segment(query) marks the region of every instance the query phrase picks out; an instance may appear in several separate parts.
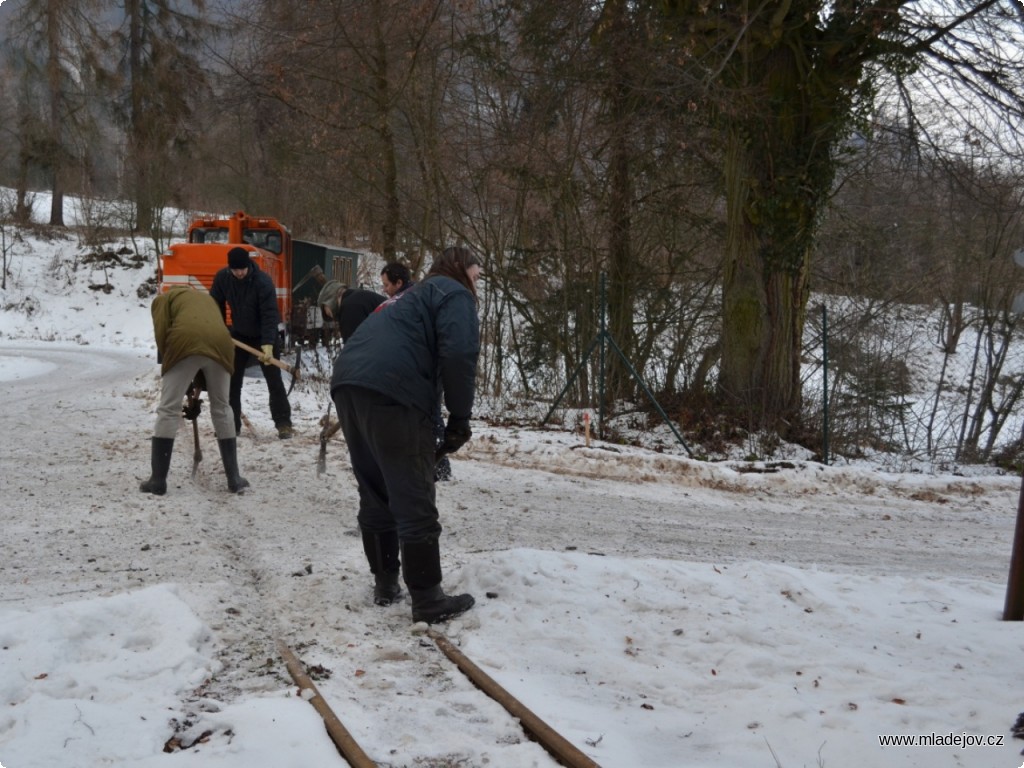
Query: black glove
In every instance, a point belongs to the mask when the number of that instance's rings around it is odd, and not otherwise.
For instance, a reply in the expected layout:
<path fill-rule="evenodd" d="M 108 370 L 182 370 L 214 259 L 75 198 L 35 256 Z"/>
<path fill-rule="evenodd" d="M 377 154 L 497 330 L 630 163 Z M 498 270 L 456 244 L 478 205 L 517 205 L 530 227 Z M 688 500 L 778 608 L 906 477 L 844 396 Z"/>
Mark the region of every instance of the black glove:
<path fill-rule="evenodd" d="M 202 392 L 206 385 L 204 373 L 200 370 L 196 374 L 187 391 L 187 398 L 183 408 L 183 415 L 185 419 L 195 421 L 201 412 L 201 407 L 202 403 L 201 396 Z"/>
<path fill-rule="evenodd" d="M 468 419 L 450 419 L 444 430 L 444 437 L 436 451 L 435 457 L 435 461 L 439 461 L 443 456 L 456 452 L 469 440 L 472 435 Z"/>

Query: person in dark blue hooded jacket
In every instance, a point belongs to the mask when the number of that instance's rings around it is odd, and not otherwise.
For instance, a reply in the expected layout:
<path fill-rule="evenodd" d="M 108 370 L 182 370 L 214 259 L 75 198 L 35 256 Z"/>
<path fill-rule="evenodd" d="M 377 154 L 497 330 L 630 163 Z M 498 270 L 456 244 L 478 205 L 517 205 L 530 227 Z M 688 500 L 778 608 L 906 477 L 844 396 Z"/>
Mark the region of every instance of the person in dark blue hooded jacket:
<path fill-rule="evenodd" d="M 472 436 L 469 423 L 474 400 L 479 338 L 475 283 L 481 271 L 478 259 L 467 247 L 448 248 L 434 260 L 428 275 L 384 311 L 369 315 L 345 344 L 335 363 L 330 390 L 341 422 L 359 492 L 358 522 L 369 567 L 375 578 L 374 599 L 378 605 L 391 605 L 401 594 L 398 578 L 400 570 L 412 599 L 412 620 L 433 623 L 461 614 L 475 604 L 472 595 L 448 595 L 443 592 L 439 545 L 441 526 L 435 502 L 434 468 L 438 459 L 457 450 Z M 433 432 L 433 417 L 441 394 L 449 414 L 443 442 L 438 448 Z"/>

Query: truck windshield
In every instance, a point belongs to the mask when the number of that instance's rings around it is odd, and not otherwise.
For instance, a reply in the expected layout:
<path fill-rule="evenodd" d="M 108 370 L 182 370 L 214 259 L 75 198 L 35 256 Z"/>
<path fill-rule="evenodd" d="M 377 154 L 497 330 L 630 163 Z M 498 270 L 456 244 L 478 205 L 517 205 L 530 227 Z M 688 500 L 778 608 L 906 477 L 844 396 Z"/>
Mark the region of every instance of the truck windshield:
<path fill-rule="evenodd" d="M 227 228 L 197 228 L 192 230 L 190 237 L 190 242 L 197 243 L 228 243 L 229 234 Z"/>

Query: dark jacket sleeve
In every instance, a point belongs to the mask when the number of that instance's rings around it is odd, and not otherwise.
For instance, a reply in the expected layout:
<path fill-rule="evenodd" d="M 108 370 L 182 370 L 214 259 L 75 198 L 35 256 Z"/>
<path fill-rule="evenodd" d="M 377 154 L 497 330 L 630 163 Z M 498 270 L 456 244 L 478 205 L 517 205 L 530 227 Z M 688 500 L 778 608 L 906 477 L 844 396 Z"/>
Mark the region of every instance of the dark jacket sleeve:
<path fill-rule="evenodd" d="M 479 345 L 479 325 L 474 298 L 466 289 L 449 293 L 438 308 L 435 323 L 436 333 L 438 374 L 446 406 L 452 419 L 470 419 L 475 395 L 475 382 Z"/>

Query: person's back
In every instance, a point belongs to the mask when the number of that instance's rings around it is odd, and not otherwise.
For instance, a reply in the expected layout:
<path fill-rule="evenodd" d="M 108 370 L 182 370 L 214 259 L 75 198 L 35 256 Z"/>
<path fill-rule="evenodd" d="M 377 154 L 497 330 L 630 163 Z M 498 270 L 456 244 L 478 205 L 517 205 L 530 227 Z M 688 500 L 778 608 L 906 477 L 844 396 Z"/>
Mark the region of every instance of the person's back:
<path fill-rule="evenodd" d="M 339 334 L 345 344 L 363 321 L 385 301 L 385 297 L 368 290 L 347 288 L 339 280 L 332 280 L 327 282 L 318 294 L 317 303 L 326 319 L 336 321 Z"/>
<path fill-rule="evenodd" d="M 439 387 L 443 389 L 449 413 L 458 418 L 469 417 L 474 396 L 476 367 L 479 350 L 479 325 L 474 297 L 466 288 L 450 277 L 436 276 L 415 285 L 385 311 L 374 313 L 366 319 L 348 341 L 338 357 L 331 383 L 332 390 L 341 385 L 359 386 L 386 394 L 431 416 L 435 413 Z"/>
<path fill-rule="evenodd" d="M 233 369 L 233 347 L 228 329 L 224 324 L 216 304 L 209 295 L 182 286 L 157 296 L 151 306 L 155 334 L 162 370 L 166 371 L 183 358 L 196 353 L 219 361 L 230 373 Z"/>
<path fill-rule="evenodd" d="M 346 345 L 349 339 L 366 318 L 385 301 L 385 297 L 372 291 L 361 289 L 347 289 L 343 292 L 338 320 L 339 334 Z"/>
<path fill-rule="evenodd" d="M 234 346 L 215 302 L 209 295 L 181 286 L 157 296 L 151 304 L 154 333 L 161 370 L 161 391 L 151 443 L 151 476 L 140 485 L 141 492 L 164 496 L 167 490 L 167 478 L 176 435 L 182 414 L 182 398 L 201 380 L 209 395 L 210 411 L 230 492 L 240 492 L 250 485 L 238 472 L 236 433 L 229 396 L 230 382 L 234 368 Z M 187 417 L 194 421 L 199 416 L 198 401 L 193 415 Z"/>

